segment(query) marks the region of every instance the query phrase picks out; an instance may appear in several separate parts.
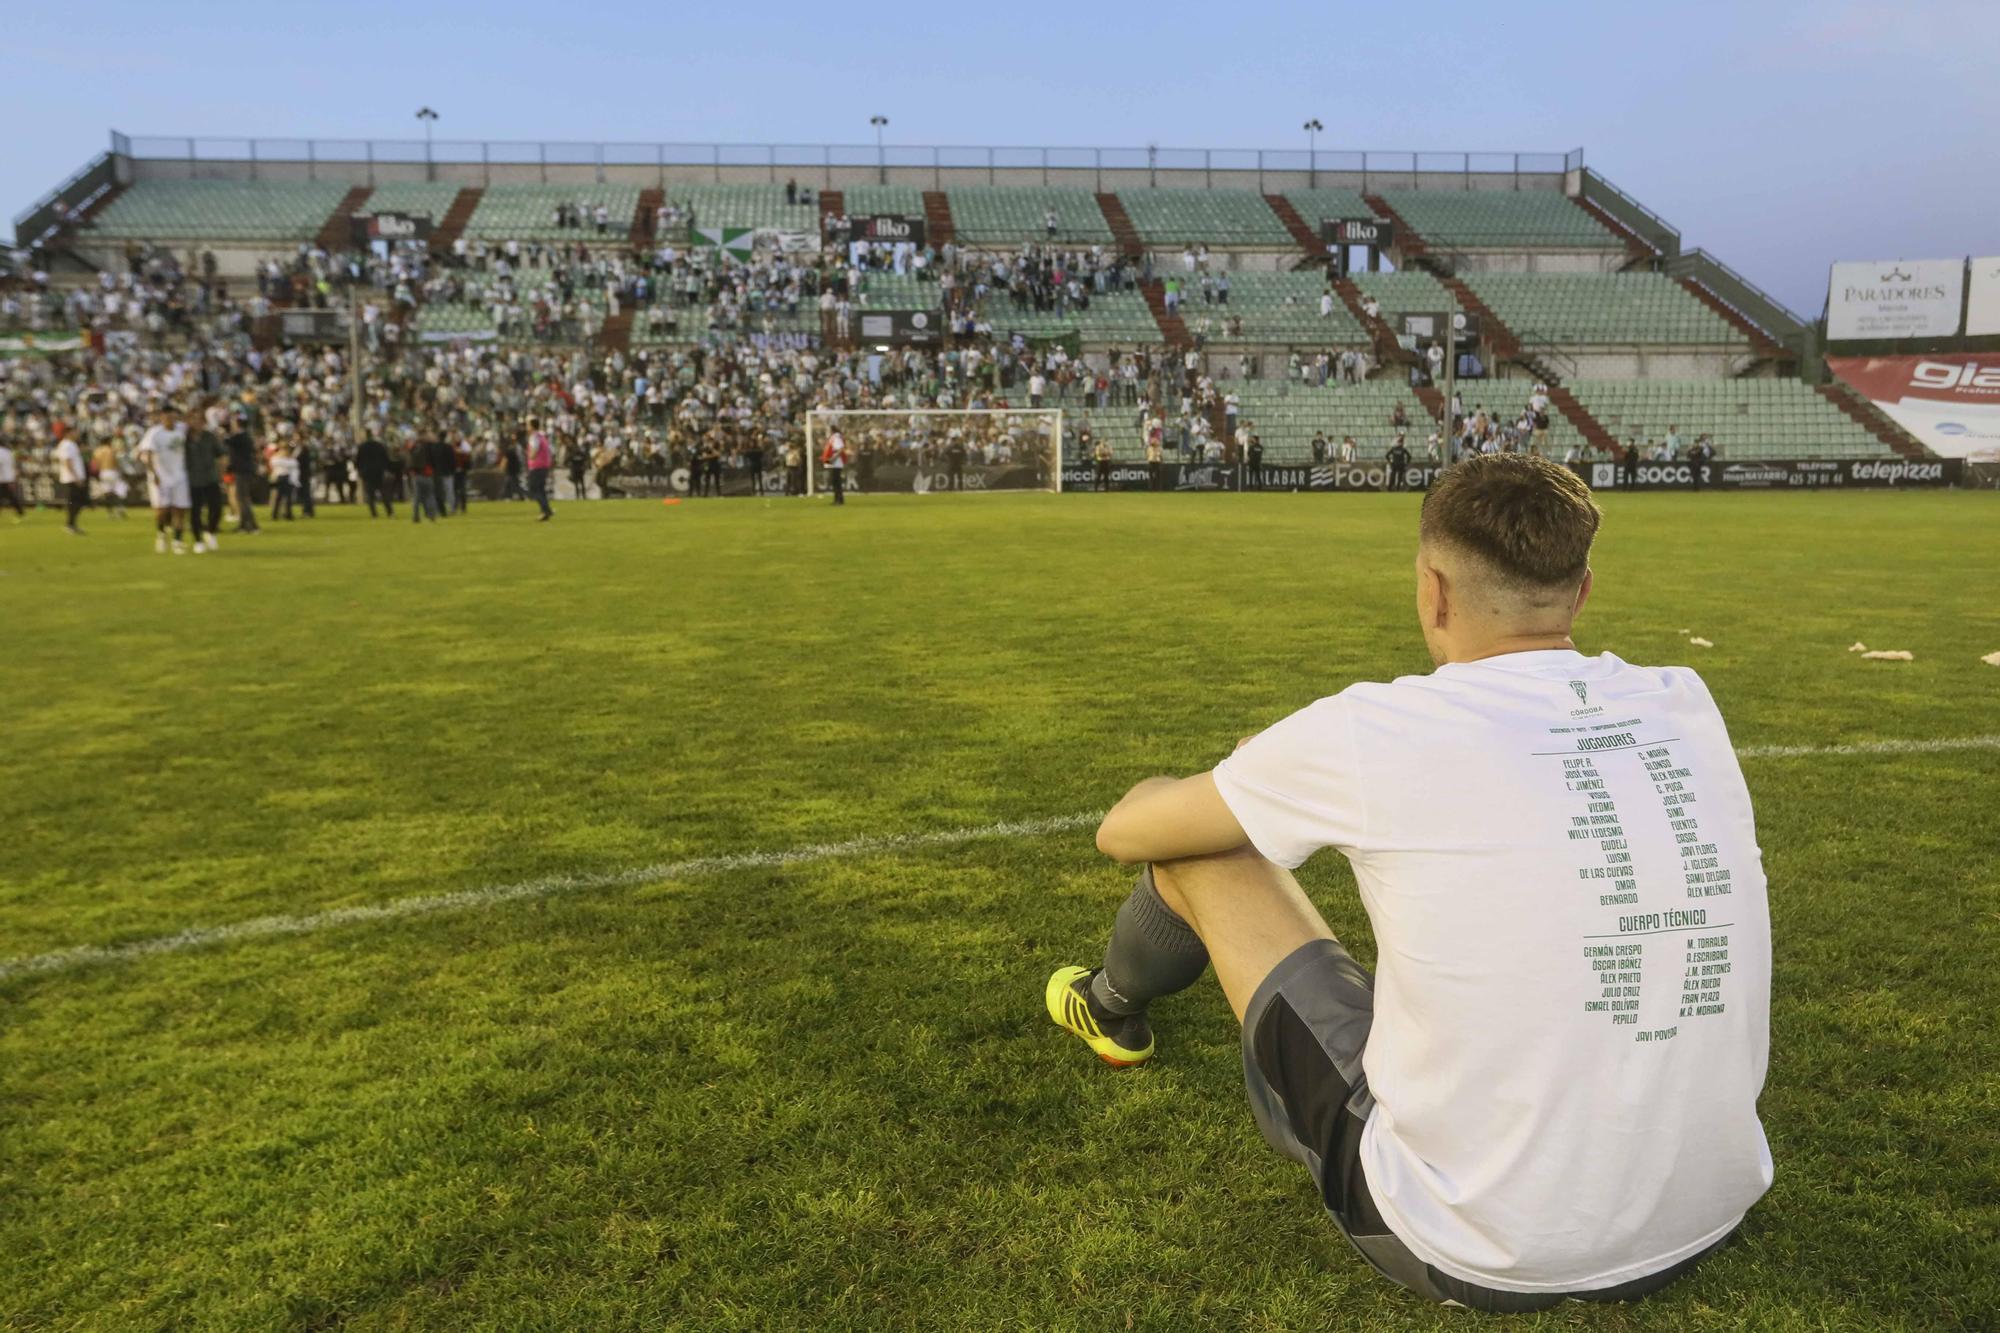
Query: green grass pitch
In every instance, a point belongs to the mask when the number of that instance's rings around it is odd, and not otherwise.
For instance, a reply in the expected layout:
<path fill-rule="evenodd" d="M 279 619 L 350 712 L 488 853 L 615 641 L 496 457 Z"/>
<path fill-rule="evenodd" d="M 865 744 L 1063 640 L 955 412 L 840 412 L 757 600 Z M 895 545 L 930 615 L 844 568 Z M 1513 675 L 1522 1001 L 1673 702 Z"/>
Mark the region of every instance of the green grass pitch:
<path fill-rule="evenodd" d="M 1041 1014 L 1042 981 L 1055 963 L 1095 960 L 1127 882 L 1077 821 L 1061 829 L 687 868 L 665 877 L 0 979 L 0 1325 L 10 1329 L 1276 1329 L 1468 1328 L 1373 1279 L 1319 1212 L 1308 1179 L 1262 1147 L 1242 1098 L 1236 1028 L 1212 982 L 1160 1006 L 1161 1058 L 1126 1075 L 1102 1068 Z M 1350 681 L 1427 669 L 1410 608 L 1414 497 L 1030 496 L 567 506 L 541 527 L 517 504 L 424 529 L 328 511 L 199 558 L 154 556 L 140 516 L 66 538 L 53 514 L 1 532 L 0 961 L 244 921 L 681 861 L 1097 812 L 1140 775 L 1205 768 L 1244 733 Z M 1628 1308 L 1567 1307 L 1516 1326 L 1603 1329 L 1993 1328 L 2000 1302 L 2000 750 L 1747 760 L 1771 882 L 1777 979 L 1766 1116 L 1778 1179 L 1734 1246 L 1663 1296 Z M 1972 494 L 1610 496 L 1580 647 L 1701 668 L 1743 746 L 1994 736 L 1999 724 L 2000 501 Z M 1302 878 L 1364 961 L 1374 950 L 1343 862 L 1323 854 Z M 1855 641 L 1917 654 L 1910 664 L 1859 661 Z"/>

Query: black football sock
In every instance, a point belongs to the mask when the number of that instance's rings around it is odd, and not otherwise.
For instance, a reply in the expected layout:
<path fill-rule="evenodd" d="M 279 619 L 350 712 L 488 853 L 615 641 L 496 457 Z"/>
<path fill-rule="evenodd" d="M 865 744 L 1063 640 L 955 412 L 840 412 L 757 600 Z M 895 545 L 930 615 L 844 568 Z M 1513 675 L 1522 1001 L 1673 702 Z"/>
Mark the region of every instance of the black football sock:
<path fill-rule="evenodd" d="M 1144 1012 L 1151 1000 L 1189 988 L 1199 979 L 1209 963 L 1208 951 L 1194 930 L 1162 900 L 1154 884 L 1150 865 L 1142 871 L 1133 890 L 1119 910 L 1101 970 L 1091 979 L 1090 997 L 1107 1012 L 1120 1016 Z"/>

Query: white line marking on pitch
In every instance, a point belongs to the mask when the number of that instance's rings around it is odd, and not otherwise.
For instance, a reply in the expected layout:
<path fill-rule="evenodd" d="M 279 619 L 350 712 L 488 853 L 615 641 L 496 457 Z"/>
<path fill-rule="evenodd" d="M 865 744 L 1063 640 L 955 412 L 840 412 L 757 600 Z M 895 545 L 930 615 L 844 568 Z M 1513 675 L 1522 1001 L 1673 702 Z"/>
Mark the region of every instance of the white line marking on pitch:
<path fill-rule="evenodd" d="M 951 846 L 997 838 L 1036 838 L 1093 826 L 1102 812 L 1086 813 L 928 832 L 854 838 L 781 850 L 704 856 L 617 871 L 553 876 L 524 882 L 397 899 L 383 904 L 339 908 L 303 915 L 270 916 L 111 945 L 86 945 L 0 962 L 0 982 L 24 976 L 52 974 L 246 940 L 316 933 L 345 926 L 375 923 L 556 896 L 753 869 L 776 868 L 828 860 Z M 1772 745 L 1741 747 L 1738 756 L 1748 760 L 1851 755 L 1886 755 L 2000 749 L 2000 734 L 1926 740 L 1890 740 L 1823 745 Z"/>

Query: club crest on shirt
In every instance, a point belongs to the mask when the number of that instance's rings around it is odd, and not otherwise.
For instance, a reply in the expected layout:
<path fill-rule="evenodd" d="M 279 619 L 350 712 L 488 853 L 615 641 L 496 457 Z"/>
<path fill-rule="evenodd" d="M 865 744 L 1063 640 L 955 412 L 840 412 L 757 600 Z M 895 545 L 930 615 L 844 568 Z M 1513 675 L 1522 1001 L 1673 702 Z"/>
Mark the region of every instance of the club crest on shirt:
<path fill-rule="evenodd" d="M 1588 692 L 1586 683 L 1579 680 L 1572 680 L 1567 683 L 1581 703 L 1588 704 Z"/>

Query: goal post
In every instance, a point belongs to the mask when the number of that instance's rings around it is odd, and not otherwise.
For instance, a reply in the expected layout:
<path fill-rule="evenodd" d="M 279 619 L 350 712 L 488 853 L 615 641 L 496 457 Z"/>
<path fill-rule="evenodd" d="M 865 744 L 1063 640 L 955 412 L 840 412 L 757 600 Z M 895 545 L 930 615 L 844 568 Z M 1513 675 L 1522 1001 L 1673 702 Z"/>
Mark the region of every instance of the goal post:
<path fill-rule="evenodd" d="M 813 409 L 805 417 L 806 494 L 823 494 L 827 485 L 822 456 L 836 430 L 846 445 L 845 490 L 858 493 L 1061 491 L 1063 410 L 1055 408 L 941 409 Z"/>

